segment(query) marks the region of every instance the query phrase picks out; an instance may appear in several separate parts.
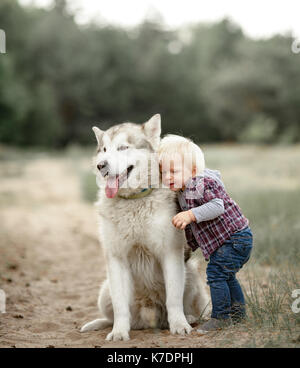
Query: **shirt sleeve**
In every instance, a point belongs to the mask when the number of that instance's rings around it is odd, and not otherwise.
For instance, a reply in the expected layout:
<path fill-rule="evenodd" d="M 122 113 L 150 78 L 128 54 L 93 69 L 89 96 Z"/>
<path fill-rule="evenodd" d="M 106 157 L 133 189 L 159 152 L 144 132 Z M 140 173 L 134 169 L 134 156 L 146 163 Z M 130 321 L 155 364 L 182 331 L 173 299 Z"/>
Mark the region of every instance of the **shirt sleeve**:
<path fill-rule="evenodd" d="M 224 213 L 224 203 L 222 199 L 218 198 L 213 198 L 212 200 L 200 206 L 192 208 L 191 209 L 196 219 L 196 222 L 199 223 L 199 222 L 211 220 L 219 216 Z"/>
<path fill-rule="evenodd" d="M 222 199 L 222 194 L 220 190 L 220 186 L 214 179 L 210 179 L 206 184 L 204 190 L 203 196 L 204 202 L 209 202 L 213 199 L 218 198 Z"/>

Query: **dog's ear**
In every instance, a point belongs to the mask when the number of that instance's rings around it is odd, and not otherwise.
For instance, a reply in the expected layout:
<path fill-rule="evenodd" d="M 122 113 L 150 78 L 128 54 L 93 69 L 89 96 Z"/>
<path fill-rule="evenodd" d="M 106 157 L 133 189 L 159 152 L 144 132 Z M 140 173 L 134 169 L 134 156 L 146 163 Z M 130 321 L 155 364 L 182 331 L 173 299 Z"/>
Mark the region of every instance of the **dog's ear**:
<path fill-rule="evenodd" d="M 155 150 L 158 149 L 159 141 L 160 143 L 161 127 L 161 118 L 160 114 L 155 114 L 155 115 L 151 117 L 148 121 L 142 124 L 142 129 L 144 130 L 145 134 L 149 140 L 152 144 L 152 145 Z"/>
<path fill-rule="evenodd" d="M 94 131 L 97 141 L 99 147 L 100 145 L 101 139 L 104 132 L 105 131 L 103 131 L 97 127 L 95 126 L 91 129 Z"/>

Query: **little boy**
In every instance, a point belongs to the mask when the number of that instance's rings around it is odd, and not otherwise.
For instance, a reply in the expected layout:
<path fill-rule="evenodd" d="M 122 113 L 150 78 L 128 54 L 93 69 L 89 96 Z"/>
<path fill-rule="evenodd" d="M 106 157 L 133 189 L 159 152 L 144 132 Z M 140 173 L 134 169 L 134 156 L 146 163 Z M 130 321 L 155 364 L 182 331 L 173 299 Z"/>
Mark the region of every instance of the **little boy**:
<path fill-rule="evenodd" d="M 163 184 L 177 193 L 178 202 L 182 211 L 172 218 L 172 222 L 175 227 L 184 230 L 188 244 L 194 251 L 200 247 L 205 258 L 209 262 L 206 270 L 207 282 L 210 287 L 212 306 L 211 319 L 203 324 L 198 331 L 204 333 L 215 330 L 239 321 L 245 317 L 245 299 L 240 285 L 235 275 L 249 259 L 252 248 L 253 237 L 248 220 L 242 213 L 240 208 L 228 195 L 217 171 L 205 169 L 204 157 L 200 148 L 189 139 L 179 136 L 169 134 L 162 139 L 158 153 Z"/>

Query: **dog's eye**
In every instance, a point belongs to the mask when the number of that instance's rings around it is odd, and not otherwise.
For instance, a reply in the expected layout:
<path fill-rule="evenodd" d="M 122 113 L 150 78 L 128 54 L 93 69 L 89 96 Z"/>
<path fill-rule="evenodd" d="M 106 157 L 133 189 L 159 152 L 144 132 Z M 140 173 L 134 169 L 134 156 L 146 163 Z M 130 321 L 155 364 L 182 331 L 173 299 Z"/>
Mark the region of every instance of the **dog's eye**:
<path fill-rule="evenodd" d="M 106 152 L 106 148 L 104 146 L 104 152 Z"/>
<path fill-rule="evenodd" d="M 129 147 L 125 145 L 122 145 L 118 147 L 119 152 L 121 150 L 125 150 L 129 148 Z"/>

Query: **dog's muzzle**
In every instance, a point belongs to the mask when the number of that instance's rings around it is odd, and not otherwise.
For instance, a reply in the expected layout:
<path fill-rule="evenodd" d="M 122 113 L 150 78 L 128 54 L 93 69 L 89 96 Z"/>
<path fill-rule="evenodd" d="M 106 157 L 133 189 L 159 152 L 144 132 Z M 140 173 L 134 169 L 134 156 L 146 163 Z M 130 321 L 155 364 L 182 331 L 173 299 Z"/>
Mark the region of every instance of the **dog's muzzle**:
<path fill-rule="evenodd" d="M 106 196 L 109 198 L 113 198 L 115 196 L 119 189 L 122 185 L 128 178 L 130 174 L 134 167 L 134 165 L 129 166 L 119 174 L 115 174 L 113 175 L 109 174 L 109 166 L 107 161 L 105 160 L 106 161 L 101 161 L 97 166 L 97 167 L 104 179 L 107 175 L 107 179 L 105 189 Z"/>
<path fill-rule="evenodd" d="M 103 177 L 105 177 L 109 175 L 109 169 L 108 171 L 109 166 L 107 161 L 105 160 L 106 161 L 101 161 L 97 166 L 98 169 Z M 130 173 L 134 167 L 135 166 L 131 165 L 128 167 L 119 175 L 118 173 L 116 176 L 119 176 L 121 182 L 122 182 L 127 179 L 128 179 Z"/>
<path fill-rule="evenodd" d="M 103 177 L 106 177 L 104 176 L 108 175 L 108 163 L 105 159 L 105 161 L 101 161 L 97 166 L 98 169 Z"/>

